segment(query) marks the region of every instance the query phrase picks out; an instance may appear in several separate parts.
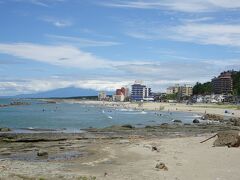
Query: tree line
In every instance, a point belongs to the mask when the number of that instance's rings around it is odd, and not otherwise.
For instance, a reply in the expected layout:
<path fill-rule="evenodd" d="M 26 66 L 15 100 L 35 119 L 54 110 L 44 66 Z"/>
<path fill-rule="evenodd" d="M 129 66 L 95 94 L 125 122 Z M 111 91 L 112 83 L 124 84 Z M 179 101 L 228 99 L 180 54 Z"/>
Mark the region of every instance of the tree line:
<path fill-rule="evenodd" d="M 204 83 L 197 82 L 193 88 L 193 95 L 204 95 L 211 94 L 213 93 L 213 89 L 212 82 L 208 82 Z M 240 71 L 237 72 L 232 74 L 233 86 L 233 90 L 232 94 L 235 95 L 240 96 Z"/>

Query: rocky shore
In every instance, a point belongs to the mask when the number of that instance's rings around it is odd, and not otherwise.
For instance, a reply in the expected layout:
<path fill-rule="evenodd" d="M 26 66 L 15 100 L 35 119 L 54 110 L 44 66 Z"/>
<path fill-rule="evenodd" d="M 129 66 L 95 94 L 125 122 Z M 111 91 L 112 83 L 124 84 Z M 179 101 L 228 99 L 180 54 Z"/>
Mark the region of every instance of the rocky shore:
<path fill-rule="evenodd" d="M 0 104 L 0 108 L 3 107 L 16 106 L 29 105 L 31 105 L 31 103 L 27 102 L 18 101 L 14 101 L 8 104 Z"/>
<path fill-rule="evenodd" d="M 240 127 L 225 123 L 215 124 L 189 124 L 176 123 L 172 124 L 164 124 L 157 126 L 147 126 L 143 128 L 136 128 L 130 125 L 114 126 L 101 129 L 85 129 L 83 133 L 60 133 L 56 132 L 36 133 L 27 133 L 21 134 L 13 133 L 0 133 L 0 179 L 80 179 L 84 180 L 91 179 L 181 179 L 213 179 L 214 175 L 206 169 L 206 173 L 210 177 L 202 175 L 202 170 L 197 170 L 191 166 L 192 161 L 196 161 L 201 164 L 209 158 L 213 160 L 219 161 L 219 155 L 228 151 L 235 151 L 229 155 L 233 159 L 232 162 L 224 162 L 226 164 L 236 163 L 234 157 L 239 149 L 230 150 L 223 144 L 223 149 L 216 149 L 212 147 L 216 138 L 216 136 L 203 144 L 199 143 L 207 138 L 222 132 L 240 132 Z M 233 172 L 230 179 L 236 179 L 240 175 L 238 170 L 230 168 Z M 219 172 L 226 168 L 224 164 L 217 167 Z M 190 168 L 191 172 L 186 171 L 181 173 L 182 168 Z M 217 176 L 224 177 L 229 177 L 228 173 Z M 205 164 L 208 168 L 212 168 L 213 164 Z M 195 159 L 195 153 L 198 153 L 199 159 Z M 204 155 L 199 150 L 206 151 Z M 187 152 L 190 157 L 184 157 Z M 229 138 L 223 142 L 230 141 Z M 190 163 L 185 163 L 187 159 Z M 197 174 L 199 178 L 194 178 Z M 219 136 L 224 136 L 220 133 Z M 230 159 L 225 160 L 230 161 Z"/>

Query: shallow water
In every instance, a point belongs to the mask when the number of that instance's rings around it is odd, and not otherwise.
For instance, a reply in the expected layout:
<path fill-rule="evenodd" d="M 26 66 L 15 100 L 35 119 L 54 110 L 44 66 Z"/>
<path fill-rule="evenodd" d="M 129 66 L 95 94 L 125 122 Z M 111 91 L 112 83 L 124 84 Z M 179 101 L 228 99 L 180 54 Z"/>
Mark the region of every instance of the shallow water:
<path fill-rule="evenodd" d="M 31 105 L 12 106 L 0 108 L 0 127 L 9 127 L 14 129 L 18 132 L 23 132 L 36 129 L 39 129 L 39 131 L 43 131 L 43 129 L 61 130 L 67 132 L 77 132 L 81 129 L 92 127 L 95 128 L 100 128 L 115 125 L 131 124 L 137 126 L 153 125 L 157 125 L 163 123 L 172 123 L 172 120 L 176 119 L 181 120 L 185 123 L 191 123 L 194 118 L 196 118 L 196 114 L 192 113 L 175 112 L 147 111 L 141 111 L 130 109 L 116 109 L 90 105 L 61 103 L 59 104 L 48 104 L 41 101 L 25 100 L 27 101 L 31 101 Z M 0 104 L 4 104 L 1 99 Z M 4 100 L 5 104 L 8 101 Z M 8 100 L 10 102 L 12 100 Z"/>

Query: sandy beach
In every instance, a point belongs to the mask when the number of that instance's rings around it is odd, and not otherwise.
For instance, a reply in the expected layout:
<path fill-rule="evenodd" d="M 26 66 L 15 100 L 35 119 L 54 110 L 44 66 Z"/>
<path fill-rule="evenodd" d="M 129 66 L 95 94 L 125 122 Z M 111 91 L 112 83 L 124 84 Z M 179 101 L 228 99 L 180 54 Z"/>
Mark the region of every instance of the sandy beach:
<path fill-rule="evenodd" d="M 228 142 L 220 147 L 213 147 L 215 140 L 220 136 L 216 136 L 205 143 L 199 143 L 202 141 L 221 132 L 233 131 L 239 140 L 230 134 L 230 139 L 240 143 L 240 130 L 239 119 L 236 118 L 234 121 L 226 120 L 211 124 L 205 123 L 190 124 L 181 122 L 168 124 L 166 123 L 152 126 L 138 127 L 134 127 L 130 125 L 120 126 L 114 126 L 102 128 L 89 128 L 77 133 L 47 132 L 24 133 L 6 132 L 0 132 L 0 179 L 3 180 L 37 180 L 60 179 L 93 180 L 97 179 L 104 180 L 191 180 L 238 180 L 240 175 L 239 168 L 239 147 L 235 147 L 227 148 L 232 144 Z M 60 100 L 69 103 L 79 103 L 96 106 L 145 110 L 164 111 L 172 112 L 176 111 L 196 113 L 200 115 L 208 113 L 232 117 L 240 117 L 239 110 L 234 106 L 227 105 L 201 104 L 191 105 L 163 103 L 145 103 L 141 104 L 128 102 L 124 103 L 89 101 L 67 100 Z M 228 113 L 224 113 L 227 109 Z"/>
<path fill-rule="evenodd" d="M 199 180 L 238 180 L 240 175 L 239 168 L 239 148 L 217 147 L 212 147 L 216 137 L 204 143 L 199 143 L 221 130 L 234 129 L 239 131 L 239 127 L 230 127 L 219 125 L 170 125 L 148 128 L 132 129 L 117 127 L 113 127 L 102 129 L 90 129 L 83 133 L 73 134 L 56 133 L 32 134 L 0 134 L 0 179 L 32 179 L 36 180 L 53 179 L 75 179 L 86 180 L 90 179 L 123 180 L 166 180 L 190 180 L 194 179 Z M 38 156 L 39 149 L 48 152 L 48 156 Z M 164 169 L 155 168 L 158 163 L 164 163 Z"/>

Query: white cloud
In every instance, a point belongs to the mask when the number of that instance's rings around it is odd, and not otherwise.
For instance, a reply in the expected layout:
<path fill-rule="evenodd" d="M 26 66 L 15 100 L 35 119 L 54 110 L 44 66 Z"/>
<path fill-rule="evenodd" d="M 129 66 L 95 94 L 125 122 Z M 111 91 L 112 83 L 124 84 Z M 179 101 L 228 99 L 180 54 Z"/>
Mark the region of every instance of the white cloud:
<path fill-rule="evenodd" d="M 90 53 L 85 52 L 73 46 L 61 45 L 43 45 L 27 43 L 14 43 L 12 44 L 0 44 L 0 53 L 15 56 L 24 60 L 37 61 L 57 66 L 61 66 L 68 69 L 75 68 L 86 69 L 83 76 L 81 72 L 69 76 L 64 74 L 43 79 L 33 79 L 9 80 L 0 79 L 0 93 L 16 94 L 37 92 L 72 86 L 77 87 L 101 90 L 113 90 L 122 86 L 131 84 L 137 79 L 141 79 L 155 90 L 163 90 L 168 86 L 177 83 L 188 83 L 193 84 L 197 81 L 209 81 L 213 77 L 223 70 L 240 68 L 240 64 L 238 59 L 226 60 L 212 60 L 196 59 L 192 61 L 188 58 L 179 57 L 180 61 L 176 60 L 172 61 L 146 61 L 142 60 L 134 61 L 111 61 L 97 57 Z M 88 71 L 89 69 L 98 70 L 98 68 L 103 69 L 104 67 L 104 71 Z"/>
<path fill-rule="evenodd" d="M 184 24 L 186 25 L 182 25 L 175 27 L 171 28 L 172 32 L 172 35 L 169 35 L 169 38 L 176 40 L 188 42 L 196 42 L 202 44 L 224 45 L 229 46 L 240 46 L 240 25 L 217 24 Z"/>
<path fill-rule="evenodd" d="M 65 76 L 64 74 L 52 76 L 43 79 L 35 78 L 31 79 L 27 78 L 18 80 L 16 79 L 5 79 L 1 78 L 0 83 L 0 93 L 3 95 L 11 95 L 42 92 L 55 89 L 69 87 L 76 87 L 88 89 L 103 90 L 113 91 L 122 86 L 131 85 L 136 79 L 143 80 L 148 85 L 153 88 L 154 91 L 164 91 L 169 86 L 177 83 L 182 84 L 194 84 L 198 81 L 203 82 L 210 81 L 213 77 L 218 75 L 223 70 L 240 68 L 240 61 L 236 58 L 231 60 L 202 60 L 201 62 L 188 60 L 179 62 L 177 61 L 152 62 L 139 64 L 130 63 L 123 65 L 114 65 L 115 70 L 114 73 L 106 74 L 104 76 L 100 75 L 90 76 L 86 73 L 83 77 L 81 74 L 76 74 Z"/>
<path fill-rule="evenodd" d="M 12 1 L 19 2 L 28 3 L 39 6 L 45 7 L 49 7 L 50 5 L 50 4 L 63 2 L 66 0 L 14 0 Z"/>
<path fill-rule="evenodd" d="M 226 24 L 194 23 L 185 23 L 181 25 L 173 26 L 150 26 L 146 23 L 144 27 L 140 26 L 137 24 L 131 26 L 126 32 L 127 35 L 136 38 L 140 39 L 151 40 L 168 39 L 176 41 L 190 42 L 200 44 L 228 46 L 233 46 L 240 47 L 240 25 L 236 24 Z"/>
<path fill-rule="evenodd" d="M 95 68 L 102 68 L 108 66 L 110 63 L 106 60 L 99 58 L 95 56 L 90 53 L 82 51 L 79 49 L 73 46 L 67 45 L 61 45 L 57 46 L 51 45 L 45 45 L 26 43 L 15 43 L 11 44 L 0 44 L 0 53 L 5 54 L 11 55 L 19 58 L 37 61 L 54 65 L 58 66 L 69 67 L 88 69 Z"/>
<path fill-rule="evenodd" d="M 53 25 L 57 27 L 67 27 L 72 26 L 73 22 L 72 24 L 72 21 L 64 19 L 61 19 L 53 17 L 45 17 L 41 18 L 41 20 L 52 24 Z"/>
<path fill-rule="evenodd" d="M 36 61 L 57 66 L 84 69 L 95 69 L 99 68 L 112 69 L 116 66 L 124 65 L 128 65 L 129 61 L 113 61 L 106 59 L 101 58 L 94 55 L 90 53 L 81 50 L 75 46 L 66 44 L 60 45 L 47 45 L 28 43 L 10 43 L 8 44 L 0 43 L 0 54 L 6 54 L 27 60 Z M 134 64 L 139 65 L 147 63 L 143 61 L 132 61 L 130 62 Z"/>
<path fill-rule="evenodd" d="M 139 0 L 125 0 L 119 1 L 121 0 L 117 0 L 113 1 L 109 1 L 101 3 L 101 5 L 118 8 L 126 8 L 147 9 L 163 9 L 176 11 L 187 12 L 195 13 L 196 12 L 207 12 L 220 10 L 225 9 L 239 9 L 240 7 L 240 1 L 238 0 L 180 0 Z"/>
<path fill-rule="evenodd" d="M 201 17 L 199 18 L 195 18 L 187 19 L 183 19 L 181 20 L 185 23 L 193 23 L 204 22 L 214 20 L 214 17 Z"/>
<path fill-rule="evenodd" d="M 82 47 L 99 47 L 112 46 L 119 45 L 122 43 L 111 41 L 99 41 L 83 38 L 69 36 L 65 36 L 55 35 L 48 34 L 46 36 L 56 41 L 61 43 L 64 42 L 66 44 L 73 44 Z"/>
<path fill-rule="evenodd" d="M 12 80 L 6 81 L 0 81 L 0 91 L 1 95 L 13 95 L 22 94 L 35 93 L 62 88 L 71 87 L 81 88 L 86 89 L 101 90 L 114 91 L 115 89 L 125 85 L 129 85 L 130 81 L 119 81 L 113 80 L 115 81 L 107 80 L 67 80 L 55 78 L 50 78 L 46 79 L 27 79 L 19 81 L 10 81 Z"/>

